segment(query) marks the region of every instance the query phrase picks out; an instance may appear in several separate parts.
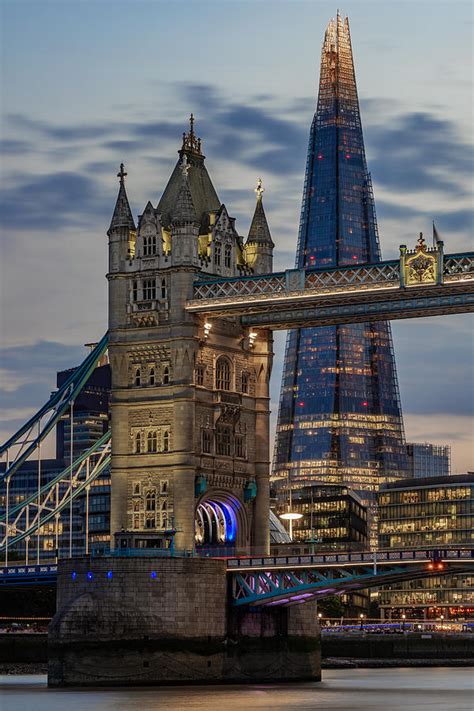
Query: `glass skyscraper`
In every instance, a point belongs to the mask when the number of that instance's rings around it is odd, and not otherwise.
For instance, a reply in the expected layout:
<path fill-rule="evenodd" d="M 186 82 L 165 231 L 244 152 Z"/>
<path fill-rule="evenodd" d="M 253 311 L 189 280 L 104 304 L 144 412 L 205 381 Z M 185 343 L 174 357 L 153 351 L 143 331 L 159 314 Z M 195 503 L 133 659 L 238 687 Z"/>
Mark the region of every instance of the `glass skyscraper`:
<path fill-rule="evenodd" d="M 390 327 L 387 321 L 349 325 L 296 329 L 289 332 L 287 340 L 272 478 L 276 487 L 290 480 L 293 489 L 311 482 L 343 484 L 355 490 L 367 504 L 373 503 L 380 484 L 407 476 L 407 458 Z M 318 103 L 311 127 L 296 260 L 296 268 L 321 268 L 377 262 L 381 260 L 373 195 L 365 155 L 348 20 L 339 16 L 327 27 L 322 52 Z"/>

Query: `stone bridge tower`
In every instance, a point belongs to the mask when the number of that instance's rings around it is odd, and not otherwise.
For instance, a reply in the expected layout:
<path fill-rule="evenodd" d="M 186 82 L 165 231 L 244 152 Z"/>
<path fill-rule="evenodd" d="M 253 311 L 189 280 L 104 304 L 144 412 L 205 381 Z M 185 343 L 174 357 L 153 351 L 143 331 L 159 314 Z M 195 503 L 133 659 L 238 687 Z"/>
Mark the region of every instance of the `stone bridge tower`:
<path fill-rule="evenodd" d="M 136 228 L 125 189 L 125 171 L 121 165 L 119 194 L 109 230 L 109 351 L 112 370 L 111 416 L 112 444 L 111 534 L 134 546 L 168 546 L 173 538 L 176 549 L 223 546 L 244 552 L 252 546 L 265 553 L 269 544 L 269 384 L 272 361 L 272 339 L 270 331 L 248 332 L 237 319 L 217 319 L 209 320 L 186 312 L 185 303 L 192 295 L 194 280 L 249 275 L 271 271 L 273 245 L 263 208 L 261 180 L 257 186 L 257 203 L 247 242 L 236 231 L 235 222 L 219 199 L 204 164 L 200 141 L 194 134 L 194 120 L 191 115 L 190 131 L 184 135 L 178 161 L 156 208 L 148 201 Z"/>

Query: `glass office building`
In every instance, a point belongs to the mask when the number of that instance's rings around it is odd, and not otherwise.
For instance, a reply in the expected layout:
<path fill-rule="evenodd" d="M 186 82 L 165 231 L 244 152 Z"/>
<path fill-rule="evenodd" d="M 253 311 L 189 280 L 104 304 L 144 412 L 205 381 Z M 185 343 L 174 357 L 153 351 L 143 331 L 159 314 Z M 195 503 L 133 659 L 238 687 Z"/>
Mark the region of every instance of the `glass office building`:
<path fill-rule="evenodd" d="M 295 329 L 288 333 L 285 357 L 273 468 L 274 487 L 278 488 L 290 481 L 294 489 L 312 482 L 343 484 L 357 492 L 365 503 L 373 503 L 380 483 L 396 480 L 407 475 L 407 458 L 390 327 L 385 321 L 350 325 Z M 348 20 L 339 17 L 328 26 L 323 44 L 318 103 L 311 127 L 296 262 L 298 269 L 341 267 L 381 261 L 373 195 L 366 161 L 353 61 Z"/>
<path fill-rule="evenodd" d="M 444 476 L 450 475 L 451 465 L 451 449 L 449 445 L 435 445 L 427 443 L 408 443 L 407 446 L 409 473 L 409 478 L 418 478 Z"/>
<path fill-rule="evenodd" d="M 451 546 L 472 546 L 474 542 L 474 474 L 470 473 L 464 475 L 418 478 L 383 486 L 379 493 L 379 548 L 400 549 L 441 549 Z M 445 619 L 474 619 L 474 575 L 466 573 L 461 575 L 448 575 L 404 582 L 380 588 L 379 601 L 383 617 L 398 619 L 404 614 L 409 618 L 439 619 L 442 614 Z"/>

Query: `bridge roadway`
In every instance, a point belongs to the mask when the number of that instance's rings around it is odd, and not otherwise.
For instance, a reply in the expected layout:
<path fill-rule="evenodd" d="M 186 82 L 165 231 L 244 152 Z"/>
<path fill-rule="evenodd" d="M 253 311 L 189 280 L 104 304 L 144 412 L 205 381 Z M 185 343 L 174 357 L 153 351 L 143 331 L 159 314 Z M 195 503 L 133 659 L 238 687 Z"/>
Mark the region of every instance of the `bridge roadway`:
<path fill-rule="evenodd" d="M 261 605 L 268 606 L 296 604 L 330 595 L 350 592 L 354 590 L 380 586 L 410 580 L 452 574 L 474 573 L 474 548 L 459 547 L 440 550 L 383 550 L 374 552 L 322 554 L 295 556 L 236 558 L 227 560 L 227 571 L 232 577 L 231 592 L 233 605 Z"/>
<path fill-rule="evenodd" d="M 407 281 L 402 262 L 393 260 L 384 262 L 326 269 L 310 268 L 249 277 L 203 279 L 195 282 L 193 298 L 186 305 L 188 312 L 214 317 L 240 317 L 245 326 L 278 329 L 410 318 L 474 312 L 474 251 L 458 254 L 442 255 L 439 275 L 431 281 Z"/>
<path fill-rule="evenodd" d="M 414 579 L 451 574 L 474 573 L 474 547 L 457 547 L 440 550 L 431 549 L 421 550 L 382 550 L 374 552 L 252 557 L 226 558 L 227 573 L 231 580 L 231 596 L 233 605 L 290 605 L 335 594 Z M 0 568 L 0 586 L 13 587 L 28 585 L 55 585 L 57 576 L 58 563 L 46 563 L 31 565 L 17 563 Z M 91 571 L 94 572 L 94 558 L 90 558 Z M 155 559 L 163 556 L 150 553 L 150 558 Z M 142 549 L 136 553 L 143 557 Z"/>

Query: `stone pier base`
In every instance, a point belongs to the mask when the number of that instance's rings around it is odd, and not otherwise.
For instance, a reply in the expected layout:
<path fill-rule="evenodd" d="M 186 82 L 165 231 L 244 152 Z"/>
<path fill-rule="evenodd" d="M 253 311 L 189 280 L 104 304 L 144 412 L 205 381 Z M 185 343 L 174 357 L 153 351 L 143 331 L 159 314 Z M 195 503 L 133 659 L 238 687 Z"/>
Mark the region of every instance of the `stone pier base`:
<path fill-rule="evenodd" d="M 190 683 L 249 682 L 269 682 L 320 679 L 320 639 L 314 602 L 283 608 L 234 608 L 229 605 L 225 562 L 211 559 L 110 558 L 83 558 L 66 561 L 59 565 L 57 596 L 57 612 L 50 625 L 48 645 L 48 682 L 50 686 L 101 686 Z"/>

